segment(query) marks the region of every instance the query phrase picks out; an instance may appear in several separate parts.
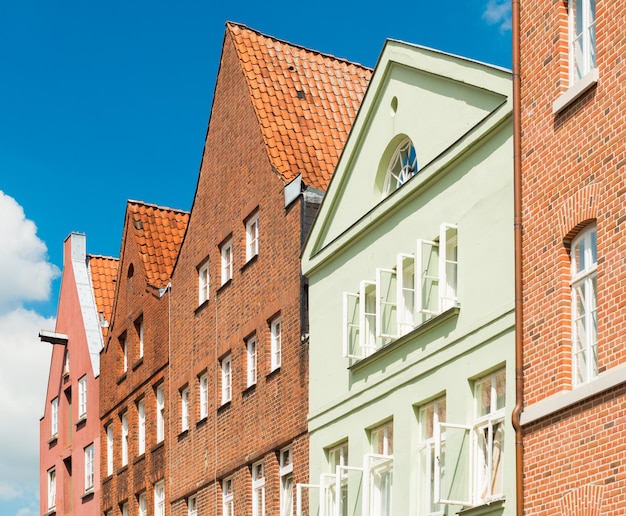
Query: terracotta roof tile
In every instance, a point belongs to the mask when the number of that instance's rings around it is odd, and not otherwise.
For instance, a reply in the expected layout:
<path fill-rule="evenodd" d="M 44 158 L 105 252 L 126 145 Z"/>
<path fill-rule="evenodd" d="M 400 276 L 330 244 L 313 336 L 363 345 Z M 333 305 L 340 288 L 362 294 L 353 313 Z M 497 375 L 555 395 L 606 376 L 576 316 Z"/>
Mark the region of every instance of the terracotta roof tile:
<path fill-rule="evenodd" d="M 294 45 L 259 33 L 245 26 L 228 22 L 227 28 L 237 51 L 263 135 L 270 161 L 286 182 L 290 182 L 301 172 L 307 185 L 323 190 L 327 187 L 371 77 L 372 69 L 351 62 Z"/>
<path fill-rule="evenodd" d="M 112 309 L 114 300 L 115 284 L 119 262 L 117 258 L 99 256 L 91 255 L 87 255 L 89 263 L 89 268 L 96 307 L 98 314 L 103 314 L 105 321 L 111 321 Z M 106 325 L 102 327 L 103 335 L 106 333 Z"/>
<path fill-rule="evenodd" d="M 173 269 L 187 226 L 189 218 L 189 212 L 144 203 L 137 201 L 128 201 L 128 212 L 130 220 L 130 224 L 127 230 L 136 240 L 145 270 L 147 284 L 157 288 L 164 288 L 169 282 Z"/>

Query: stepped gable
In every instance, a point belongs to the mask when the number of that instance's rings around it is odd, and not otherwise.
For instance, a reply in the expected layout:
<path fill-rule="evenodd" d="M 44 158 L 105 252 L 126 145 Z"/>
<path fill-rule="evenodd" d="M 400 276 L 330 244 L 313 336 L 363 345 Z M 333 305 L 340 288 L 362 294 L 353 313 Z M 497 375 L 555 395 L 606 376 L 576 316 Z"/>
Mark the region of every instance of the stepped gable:
<path fill-rule="evenodd" d="M 112 309 L 114 300 L 115 286 L 119 261 L 117 258 L 92 255 L 87 255 L 92 286 L 97 310 L 99 315 L 101 314 L 105 321 L 111 321 Z M 103 335 L 106 331 L 106 326 L 103 326 Z"/>
<path fill-rule="evenodd" d="M 262 34 L 245 26 L 228 22 L 226 26 L 237 51 L 263 135 L 269 158 L 274 169 L 289 183 L 301 173 L 305 184 L 324 191 L 327 187 L 371 77 L 372 69 L 349 61 L 294 45 Z"/>
<path fill-rule="evenodd" d="M 147 283 L 156 288 L 164 288 L 169 282 L 187 226 L 189 218 L 189 212 L 144 203 L 137 201 L 128 201 L 129 226 L 126 230 L 135 237 L 144 266 Z"/>

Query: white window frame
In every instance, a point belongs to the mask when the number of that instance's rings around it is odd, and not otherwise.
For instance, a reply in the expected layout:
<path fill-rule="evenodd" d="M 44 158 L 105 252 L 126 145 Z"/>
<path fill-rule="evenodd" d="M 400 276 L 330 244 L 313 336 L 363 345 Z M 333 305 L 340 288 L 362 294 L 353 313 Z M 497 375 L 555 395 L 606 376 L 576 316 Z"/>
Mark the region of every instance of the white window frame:
<path fill-rule="evenodd" d="M 223 516 L 234 516 L 234 490 L 233 479 L 234 478 L 230 477 L 222 480 L 222 512 Z"/>
<path fill-rule="evenodd" d="M 210 281 L 209 260 L 206 260 L 198 269 L 198 304 L 200 305 L 209 299 L 210 295 Z"/>
<path fill-rule="evenodd" d="M 128 465 L 129 445 L 129 438 L 128 415 L 125 411 L 121 416 L 121 426 L 122 430 L 121 437 L 121 442 L 122 446 L 121 451 L 121 461 L 122 467 Z"/>
<path fill-rule="evenodd" d="M 250 261 L 254 257 L 258 255 L 259 231 L 259 216 L 257 211 L 247 220 L 245 225 L 246 229 L 246 262 Z"/>
<path fill-rule="evenodd" d="M 376 312 L 376 282 L 364 280 L 360 282 L 360 287 L 359 294 L 360 298 L 359 307 L 360 308 L 359 321 L 360 328 L 359 337 L 362 355 L 364 357 L 371 355 L 377 350 L 376 326 L 377 315 Z"/>
<path fill-rule="evenodd" d="M 224 405 L 232 400 L 232 355 L 228 353 L 221 361 L 220 367 L 221 369 L 221 404 Z"/>
<path fill-rule="evenodd" d="M 291 516 L 293 513 L 293 457 L 291 447 L 280 450 L 279 457 L 280 496 L 280 516 Z"/>
<path fill-rule="evenodd" d="M 154 516 L 165 516 L 165 485 L 163 480 L 162 480 L 154 484 Z"/>
<path fill-rule="evenodd" d="M 347 516 L 348 512 L 348 478 L 347 473 L 349 457 L 348 441 L 346 440 L 328 450 L 329 474 L 322 474 L 320 480 L 320 484 L 322 488 L 322 499 L 321 503 L 324 507 L 324 514 L 335 516 Z"/>
<path fill-rule="evenodd" d="M 49 469 L 47 473 L 47 481 L 48 487 L 47 500 L 48 510 L 50 511 L 56 507 L 56 468 L 54 467 Z"/>
<path fill-rule="evenodd" d="M 220 248 L 221 262 L 221 284 L 223 285 L 229 281 L 233 279 L 233 243 L 232 239 L 228 239 Z"/>
<path fill-rule="evenodd" d="M 58 428 L 59 406 L 59 398 L 55 397 L 51 402 L 51 438 L 56 438 L 58 435 Z"/>
<path fill-rule="evenodd" d="M 156 393 L 156 442 L 159 443 L 163 441 L 165 436 L 165 407 L 164 390 L 164 386 L 161 382 L 161 384 L 157 386 L 155 391 Z"/>
<path fill-rule="evenodd" d="M 66 349 L 64 355 L 64 363 L 63 374 L 65 375 L 69 375 L 70 371 L 70 353 L 68 349 Z"/>
<path fill-rule="evenodd" d="M 87 417 L 87 376 L 83 375 L 78 381 L 78 398 L 79 396 L 78 405 L 78 419 L 79 421 Z"/>
<path fill-rule="evenodd" d="M 367 486 L 367 492 L 363 491 L 367 506 L 364 513 L 373 516 L 390 516 L 394 513 L 392 508 L 393 486 L 393 420 L 389 420 L 369 430 L 371 452 L 364 456 L 364 474 Z M 380 448 L 374 440 L 378 438 L 382 439 Z"/>
<path fill-rule="evenodd" d="M 451 439 L 449 433 L 459 430 L 465 435 L 469 435 L 469 445 L 466 458 L 469 469 L 468 481 L 466 486 L 456 486 L 454 493 L 465 493 L 465 497 L 453 498 L 442 498 L 440 486 L 436 486 L 437 504 L 472 506 L 490 503 L 504 498 L 503 491 L 493 492 L 493 486 L 496 482 L 502 489 L 504 480 L 503 470 L 504 451 L 502 447 L 505 427 L 506 393 L 506 383 L 505 370 L 501 369 L 476 380 L 474 384 L 474 421 L 472 425 L 440 422 L 435 426 L 435 455 L 441 457 L 444 440 L 448 443 Z M 488 405 L 482 413 L 480 409 L 480 401 L 483 397 L 481 388 L 488 385 Z M 435 461 L 435 479 L 442 479 L 442 465 L 440 461 Z M 502 389 L 502 399 L 497 397 L 499 385 Z M 446 458 L 451 454 L 446 443 Z M 499 379 L 505 383 L 499 384 Z M 451 458 L 453 463 L 456 458 Z"/>
<path fill-rule="evenodd" d="M 113 473 L 114 448 L 113 423 L 109 423 L 106 427 L 107 447 L 107 476 L 112 475 Z"/>
<path fill-rule="evenodd" d="M 383 197 L 385 197 L 401 187 L 412 177 L 418 173 L 418 163 L 416 154 L 416 150 L 410 138 L 406 138 L 399 144 L 390 161 L 385 180 Z"/>
<path fill-rule="evenodd" d="M 415 328 L 417 318 L 415 293 L 416 293 L 415 258 L 414 254 L 398 253 L 396 263 L 396 278 L 397 300 L 397 332 L 399 337 L 407 334 Z"/>
<path fill-rule="evenodd" d="M 577 82 L 584 78 L 588 74 L 596 67 L 596 14 L 592 8 L 592 3 L 596 5 L 596 0 L 569 0 L 568 6 L 569 44 L 569 86 L 571 87 Z M 579 32 L 576 31 L 578 26 Z"/>
<path fill-rule="evenodd" d="M 138 426 L 137 436 L 138 448 L 137 452 L 140 456 L 145 453 L 146 445 L 146 428 L 145 405 L 145 401 L 146 400 L 142 399 L 137 402 Z"/>
<path fill-rule="evenodd" d="M 440 225 L 439 248 L 439 270 L 440 274 L 439 285 L 439 311 L 443 312 L 458 305 L 458 229 L 457 225 L 444 223 Z"/>
<path fill-rule="evenodd" d="M 263 461 L 252 464 L 252 516 L 265 516 L 265 474 Z"/>
<path fill-rule="evenodd" d="M 129 506 L 128 502 L 123 502 L 121 506 L 121 516 L 129 516 Z"/>
<path fill-rule="evenodd" d="M 138 507 L 138 512 L 139 516 L 147 516 L 147 499 L 146 492 L 145 490 L 143 491 L 137 495 Z"/>
<path fill-rule="evenodd" d="M 270 371 L 273 371 L 281 367 L 282 361 L 282 323 L 280 317 L 275 317 L 270 324 L 270 352 L 271 360 Z"/>
<path fill-rule="evenodd" d="M 200 420 L 204 419 L 208 417 L 208 373 L 204 372 L 199 378 L 199 393 L 200 401 L 199 405 L 200 411 Z"/>
<path fill-rule="evenodd" d="M 376 280 L 375 307 L 376 311 L 375 330 L 376 339 L 394 339 L 398 337 L 397 328 L 397 306 L 398 302 L 397 285 L 397 275 L 395 269 L 389 269 L 378 267 L 376 270 Z"/>
<path fill-rule="evenodd" d="M 185 387 L 180 391 L 181 407 L 181 432 L 186 432 L 189 428 L 189 388 Z"/>
<path fill-rule="evenodd" d="M 188 512 L 188 516 L 198 516 L 198 500 L 197 495 L 193 495 L 188 497 L 187 502 Z"/>
<path fill-rule="evenodd" d="M 591 381 L 598 375 L 597 326 L 597 227 L 593 225 L 582 230 L 572 242 L 571 249 L 571 291 L 572 335 L 572 385 L 577 386 Z"/>
<path fill-rule="evenodd" d="M 128 347 L 127 336 L 125 335 L 121 338 L 120 343 L 122 351 L 123 365 L 123 373 L 126 373 L 128 370 Z"/>
<path fill-rule="evenodd" d="M 246 373 L 247 388 L 257 383 L 257 340 L 255 335 L 250 337 L 246 341 Z"/>
<path fill-rule="evenodd" d="M 84 448 L 84 492 L 88 492 L 93 490 L 95 481 L 94 464 L 94 446 L 92 442 L 91 444 Z"/>
<path fill-rule="evenodd" d="M 445 396 L 428 403 L 419 409 L 419 431 L 420 441 L 418 447 L 418 466 L 419 476 L 418 480 L 420 511 L 429 516 L 443 516 L 444 508 L 434 502 L 440 497 L 441 487 L 441 477 L 435 475 L 436 470 L 441 476 L 441 469 L 436 467 L 445 454 L 445 433 L 437 434 L 440 428 L 438 423 L 445 423 L 446 417 L 446 400 Z M 436 450 L 436 445 L 437 437 L 439 441 L 438 454 Z"/>

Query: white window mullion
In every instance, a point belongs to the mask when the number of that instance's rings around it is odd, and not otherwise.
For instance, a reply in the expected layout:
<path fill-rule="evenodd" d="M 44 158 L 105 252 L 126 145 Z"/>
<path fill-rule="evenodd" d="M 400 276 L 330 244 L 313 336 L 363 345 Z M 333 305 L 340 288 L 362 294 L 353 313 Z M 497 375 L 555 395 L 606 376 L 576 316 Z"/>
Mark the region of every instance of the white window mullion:
<path fill-rule="evenodd" d="M 376 283 L 371 281 L 361 281 L 360 286 L 360 291 L 359 308 L 360 312 L 359 325 L 359 334 L 360 346 L 363 352 L 364 357 L 373 353 L 376 349 L 376 335 L 375 330 L 376 320 L 375 303 L 371 299 L 371 290 L 373 286 L 375 297 L 375 287 Z"/>
<path fill-rule="evenodd" d="M 396 272 L 396 279 L 397 313 L 396 317 L 397 321 L 397 333 L 399 337 L 410 332 L 414 328 L 416 319 L 415 280 L 415 260 L 412 254 L 401 253 L 397 255 Z"/>
<path fill-rule="evenodd" d="M 416 313 L 423 317 L 422 323 L 427 318 L 438 314 L 438 304 L 435 300 L 438 295 L 439 274 L 438 267 L 439 244 L 433 241 L 418 239 L 415 263 L 415 273 Z"/>
<path fill-rule="evenodd" d="M 396 287 L 396 272 L 392 269 L 376 268 L 376 273 L 375 314 L 375 334 L 377 338 L 397 338 L 396 328 L 397 329 L 396 319 L 397 317 L 397 296 L 393 289 Z"/>
<path fill-rule="evenodd" d="M 458 269 L 457 252 L 457 226 L 450 224 L 443 224 L 440 226 L 439 247 L 439 311 L 442 312 L 457 305 L 458 301 L 457 292 L 457 273 Z"/>
<path fill-rule="evenodd" d="M 359 359 L 363 358 L 363 350 L 360 339 L 360 297 L 359 293 L 343 292 L 343 358 Z M 354 353 L 358 345 L 359 354 Z"/>

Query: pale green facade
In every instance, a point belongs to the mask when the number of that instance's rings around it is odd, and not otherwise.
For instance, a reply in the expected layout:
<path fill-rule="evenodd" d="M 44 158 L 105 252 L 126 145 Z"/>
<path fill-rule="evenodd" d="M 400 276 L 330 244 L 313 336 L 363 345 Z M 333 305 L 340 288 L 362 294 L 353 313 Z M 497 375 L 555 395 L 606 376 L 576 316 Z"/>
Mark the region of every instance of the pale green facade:
<path fill-rule="evenodd" d="M 303 254 L 303 272 L 309 279 L 310 329 L 310 392 L 309 397 L 310 487 L 300 486 L 302 514 L 397 515 L 466 514 L 515 514 L 514 432 L 510 422 L 514 399 L 514 286 L 512 108 L 510 72 L 398 41 L 387 41 Z M 395 151 L 408 137 L 413 146 L 418 167 L 395 167 L 412 177 L 389 185 L 388 170 L 395 164 Z"/>

